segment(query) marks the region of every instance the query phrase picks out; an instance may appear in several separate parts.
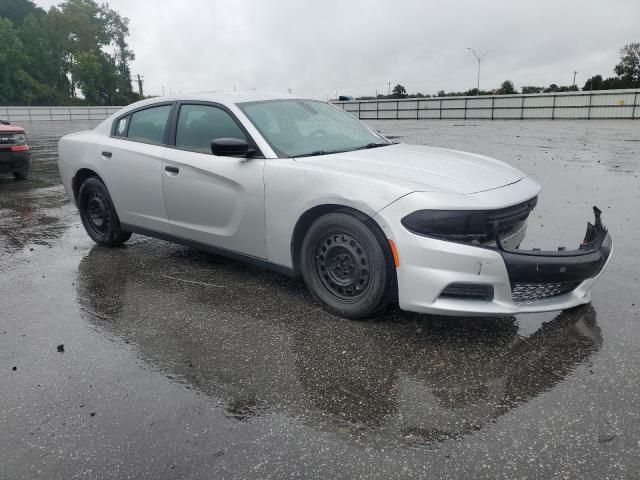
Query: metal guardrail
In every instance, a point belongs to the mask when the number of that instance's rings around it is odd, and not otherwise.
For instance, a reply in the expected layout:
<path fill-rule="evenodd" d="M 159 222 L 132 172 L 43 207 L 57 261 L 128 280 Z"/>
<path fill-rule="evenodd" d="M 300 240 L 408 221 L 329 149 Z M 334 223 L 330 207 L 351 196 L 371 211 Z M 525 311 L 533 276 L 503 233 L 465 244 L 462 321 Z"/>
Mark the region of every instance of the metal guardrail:
<path fill-rule="evenodd" d="M 440 119 L 472 120 L 487 119 L 515 119 L 519 120 L 540 119 L 640 119 L 640 90 L 608 90 L 600 91 L 487 96 L 455 97 L 412 98 L 393 100 L 371 100 L 334 102 L 339 107 L 363 120 Z"/>
<path fill-rule="evenodd" d="M 104 120 L 123 107 L 118 106 L 108 107 L 58 107 L 54 106 L 48 107 L 18 107 L 10 106 L 6 107 L 0 106 L 0 119 L 4 119 L 11 122 L 42 121 L 76 120 L 81 121 L 91 121 Z"/>

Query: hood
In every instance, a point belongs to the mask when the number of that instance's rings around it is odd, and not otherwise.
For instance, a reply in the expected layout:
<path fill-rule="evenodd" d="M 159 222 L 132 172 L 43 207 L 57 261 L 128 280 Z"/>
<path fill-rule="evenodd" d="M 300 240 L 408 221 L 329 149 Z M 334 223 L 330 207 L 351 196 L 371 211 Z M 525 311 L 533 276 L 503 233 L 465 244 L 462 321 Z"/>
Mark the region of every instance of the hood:
<path fill-rule="evenodd" d="M 0 123 L 0 133 L 24 133 L 24 129 L 21 127 L 13 125 L 5 125 Z"/>
<path fill-rule="evenodd" d="M 447 192 L 462 194 L 471 194 L 490 190 L 512 184 L 522 179 L 526 175 L 503 162 L 477 154 L 418 145 L 397 144 L 389 146 L 313 157 L 298 158 L 296 161 L 304 164 L 306 168 L 325 170 L 384 181 L 416 191 Z"/>

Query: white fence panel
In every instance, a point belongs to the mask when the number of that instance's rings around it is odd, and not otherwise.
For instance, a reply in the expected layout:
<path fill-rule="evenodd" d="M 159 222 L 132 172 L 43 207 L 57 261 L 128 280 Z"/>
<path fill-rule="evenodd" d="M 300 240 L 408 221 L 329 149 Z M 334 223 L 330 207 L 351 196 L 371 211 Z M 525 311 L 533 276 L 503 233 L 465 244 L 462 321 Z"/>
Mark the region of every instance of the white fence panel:
<path fill-rule="evenodd" d="M 9 106 L 5 107 L 0 107 L 0 118 L 11 122 L 44 121 L 103 120 L 119 110 L 121 107 L 61 107 L 57 106 L 47 107 L 26 107 Z"/>
<path fill-rule="evenodd" d="M 441 97 L 425 99 L 410 99 L 337 102 L 338 106 L 363 119 L 608 119 L 619 118 L 636 119 L 640 118 L 640 90 L 619 90 L 615 91 L 596 91 L 551 93 L 501 96 L 461 97 Z"/>

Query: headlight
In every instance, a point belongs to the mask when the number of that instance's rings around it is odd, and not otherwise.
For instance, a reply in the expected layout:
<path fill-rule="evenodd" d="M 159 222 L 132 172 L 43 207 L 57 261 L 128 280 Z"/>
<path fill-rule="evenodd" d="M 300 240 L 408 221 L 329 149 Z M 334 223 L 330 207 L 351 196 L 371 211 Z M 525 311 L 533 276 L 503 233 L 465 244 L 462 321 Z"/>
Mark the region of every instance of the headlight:
<path fill-rule="evenodd" d="M 493 239 L 496 231 L 501 234 L 515 227 L 526 220 L 537 203 L 537 196 L 525 202 L 505 208 L 488 210 L 419 210 L 404 217 L 401 221 L 402 225 L 410 231 L 415 234 L 455 241 L 468 242 L 478 241 L 483 242 Z"/>
<path fill-rule="evenodd" d="M 13 134 L 11 137 L 12 144 L 13 143 L 17 145 L 25 145 L 26 143 L 26 135 L 24 134 Z"/>
<path fill-rule="evenodd" d="M 410 231 L 416 234 L 437 237 L 443 237 L 448 239 L 471 240 L 476 239 L 481 241 L 488 239 L 485 211 L 479 211 L 433 210 L 419 210 L 408 215 L 401 220 L 402 225 Z"/>

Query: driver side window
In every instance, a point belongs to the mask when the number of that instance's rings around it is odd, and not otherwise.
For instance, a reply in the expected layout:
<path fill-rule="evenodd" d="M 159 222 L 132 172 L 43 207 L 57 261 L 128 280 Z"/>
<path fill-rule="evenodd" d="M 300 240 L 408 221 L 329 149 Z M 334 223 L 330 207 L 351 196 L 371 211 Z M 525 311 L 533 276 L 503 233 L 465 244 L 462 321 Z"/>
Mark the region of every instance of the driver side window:
<path fill-rule="evenodd" d="M 223 109 L 207 105 L 182 105 L 179 114 L 176 133 L 176 148 L 211 154 L 211 143 L 214 139 L 223 138 L 234 138 L 248 141 L 247 137 L 232 117 Z"/>

